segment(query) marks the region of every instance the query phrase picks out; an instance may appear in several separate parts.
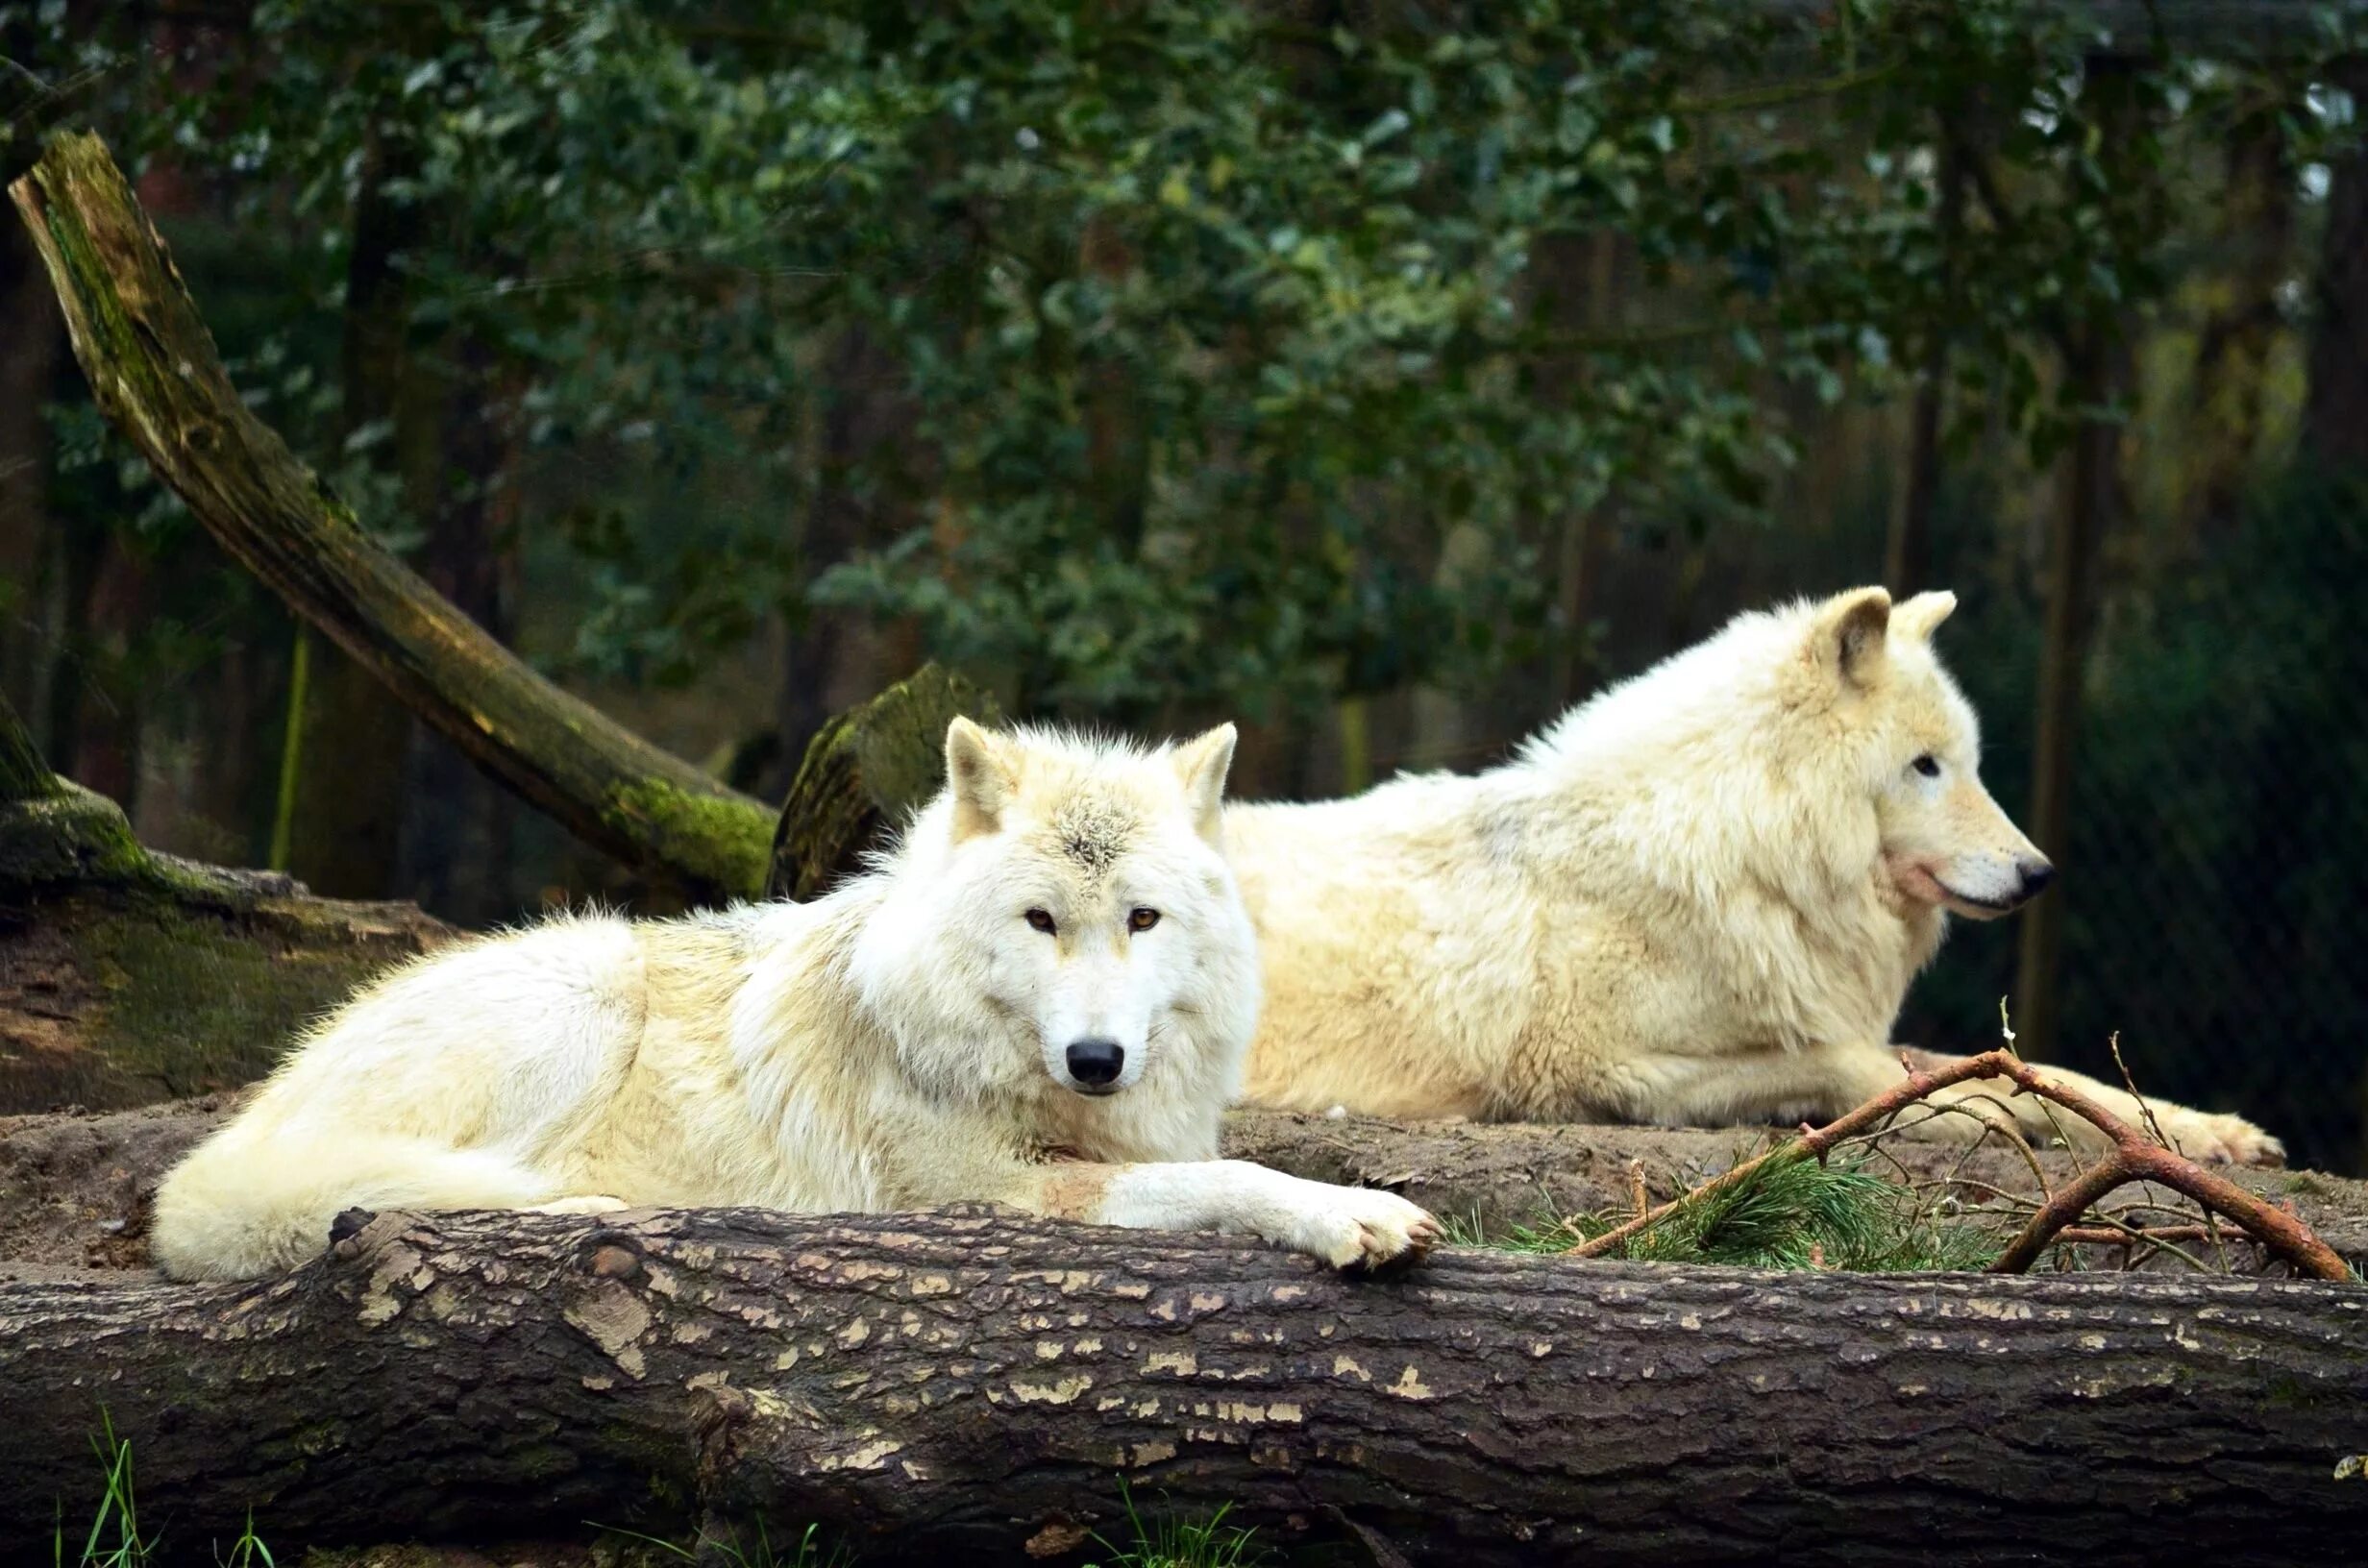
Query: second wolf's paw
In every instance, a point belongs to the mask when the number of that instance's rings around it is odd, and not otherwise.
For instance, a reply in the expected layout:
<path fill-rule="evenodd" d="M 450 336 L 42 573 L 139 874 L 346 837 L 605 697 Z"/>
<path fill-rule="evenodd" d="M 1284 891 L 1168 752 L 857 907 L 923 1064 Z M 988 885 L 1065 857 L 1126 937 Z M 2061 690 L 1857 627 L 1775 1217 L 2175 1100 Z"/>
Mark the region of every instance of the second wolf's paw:
<path fill-rule="evenodd" d="M 2181 1111 L 2158 1113 L 2164 1135 L 2185 1157 L 2202 1163 L 2282 1167 L 2286 1161 L 2282 1141 L 2237 1115 Z"/>
<path fill-rule="evenodd" d="M 528 1212 L 551 1214 L 575 1215 L 599 1214 L 619 1212 L 629 1207 L 623 1199 L 604 1194 L 591 1194 L 565 1198 L 533 1207 Z"/>
<path fill-rule="evenodd" d="M 1337 1267 L 1372 1267 L 1401 1260 L 1412 1261 L 1428 1253 L 1443 1237 L 1439 1223 L 1423 1209 L 1394 1193 L 1370 1188 L 1325 1187 L 1317 1202 L 1301 1215 L 1294 1243 Z"/>

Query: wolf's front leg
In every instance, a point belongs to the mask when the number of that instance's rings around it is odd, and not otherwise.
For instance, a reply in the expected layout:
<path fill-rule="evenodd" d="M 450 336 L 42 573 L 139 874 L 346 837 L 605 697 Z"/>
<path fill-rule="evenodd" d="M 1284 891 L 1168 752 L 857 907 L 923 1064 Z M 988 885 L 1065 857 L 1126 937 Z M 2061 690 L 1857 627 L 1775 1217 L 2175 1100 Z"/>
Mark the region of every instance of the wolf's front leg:
<path fill-rule="evenodd" d="M 2239 1116 L 2201 1112 L 2150 1096 L 2144 1107 L 2126 1090 L 2043 1063 L 2033 1066 L 2045 1078 L 2087 1097 L 2109 1114 L 2145 1131 L 2147 1108 L 2173 1148 L 2193 1161 L 2254 1165 L 2282 1165 L 2284 1147 L 2277 1138 Z M 2015 1092 L 2011 1081 L 1990 1078 L 1957 1086 L 1935 1097 L 1938 1101 L 1962 1105 L 1973 1114 L 1994 1119 L 2001 1106 L 2012 1115 L 2017 1128 L 2028 1140 L 2042 1144 L 2061 1136 L 2090 1153 L 2106 1148 L 2109 1140 L 2086 1119 L 2032 1094 Z M 1925 1136 L 1968 1137 L 1966 1118 L 1948 1115 L 1919 1125 Z M 1931 1070 L 1950 1066 L 1962 1058 L 1917 1050 L 1904 1052 L 1917 1068 Z"/>
<path fill-rule="evenodd" d="M 2149 1108 L 2173 1149 L 2191 1160 L 2237 1165 L 2283 1165 L 2286 1146 L 2240 1115 L 2218 1115 L 2149 1096 L 2143 1107 L 2130 1090 L 2038 1061 L 2033 1064 L 2041 1076 L 2094 1100 L 2100 1109 L 2143 1132 Z M 2001 1078 L 1979 1078 L 1936 1097 L 1961 1101 L 1982 1095 L 2011 1110 L 2017 1129 L 2036 1145 L 2066 1136 L 2081 1149 L 2105 1149 L 2109 1141 L 2090 1120 L 2032 1094 L 2015 1094 L 2015 1086 Z M 1906 1052 L 1918 1068 L 1942 1068 L 1961 1059 L 1933 1052 Z"/>
<path fill-rule="evenodd" d="M 1443 1238 L 1438 1222 L 1419 1207 L 1388 1191 L 1314 1183 L 1239 1160 L 1120 1164 L 1059 1163 L 1030 1167 L 1011 1197 L 1019 1206 L 1048 1217 L 1132 1228 L 1183 1230 L 1213 1229 L 1252 1235 L 1320 1258 L 1335 1266 L 1372 1265 L 1424 1255 Z"/>

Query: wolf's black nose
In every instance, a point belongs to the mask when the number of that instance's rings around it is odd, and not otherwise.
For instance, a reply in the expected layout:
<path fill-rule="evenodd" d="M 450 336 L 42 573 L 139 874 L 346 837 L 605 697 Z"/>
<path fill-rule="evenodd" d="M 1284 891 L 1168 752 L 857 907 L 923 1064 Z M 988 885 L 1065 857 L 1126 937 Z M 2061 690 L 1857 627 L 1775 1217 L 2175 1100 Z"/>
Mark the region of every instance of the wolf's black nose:
<path fill-rule="evenodd" d="M 2035 897 L 2052 884 L 2057 875 L 2055 868 L 2046 860 L 2028 860 L 2018 863 L 2017 869 L 2020 876 L 2022 896 L 2026 898 Z"/>
<path fill-rule="evenodd" d="M 1069 1071 L 1077 1084 L 1089 1090 L 1105 1088 L 1115 1083 L 1123 1068 L 1124 1050 L 1117 1041 L 1101 1039 L 1087 1039 L 1072 1042 L 1066 1049 L 1066 1059 Z"/>

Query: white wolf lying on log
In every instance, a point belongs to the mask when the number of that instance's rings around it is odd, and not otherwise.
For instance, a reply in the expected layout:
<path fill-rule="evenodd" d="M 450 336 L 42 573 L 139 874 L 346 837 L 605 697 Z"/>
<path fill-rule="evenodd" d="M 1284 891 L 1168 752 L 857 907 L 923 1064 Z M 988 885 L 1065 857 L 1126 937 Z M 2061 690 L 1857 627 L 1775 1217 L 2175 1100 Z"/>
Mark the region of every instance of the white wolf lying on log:
<path fill-rule="evenodd" d="M 754 1206 L 803 1212 L 880 1211 L 993 1199 L 1040 1214 L 1124 1226 L 1246 1231 L 1344 1266 L 1425 1252 L 1440 1233 L 1422 1210 L 1386 1191 L 1327 1186 L 1216 1157 L 1221 1111 L 1237 1090 L 1259 1006 L 1254 933 L 1221 852 L 1221 794 L 1235 741 L 1230 725 L 1153 753 L 1043 732 L 995 737 L 959 719 L 948 732 L 949 786 L 871 872 L 814 904 L 769 903 L 662 923 L 580 916 L 443 950 L 367 990 L 288 1057 L 251 1106 L 168 1175 L 156 1197 L 153 1253 L 176 1278 L 239 1278 L 288 1268 L 323 1250 L 333 1216 L 348 1207 L 602 1212 L 630 1207 Z"/>
<path fill-rule="evenodd" d="M 1712 1124 L 1832 1118 L 1900 1082 L 1890 1031 L 1910 982 L 1939 947 L 1948 913 L 1993 919 L 2038 894 L 2055 873 L 1980 783 L 1977 718 L 1935 656 L 1930 638 L 1956 601 L 1939 592 L 1893 604 L 1882 588 L 1739 617 L 1716 636 L 1573 710 L 1505 766 L 1475 776 L 1406 776 L 1344 802 L 1236 805 L 1227 812 L 1229 853 L 1259 930 L 1267 993 L 1246 1094 L 1268 1107 L 1390 1115 Z M 2192 1159 L 2280 1162 L 2281 1143 L 2248 1121 L 2155 1102 L 2165 1134 Z M 2141 1115 L 2131 1095 L 2071 1073 L 2056 1073 L 2134 1124 Z M 1915 1123 L 1918 1136 L 1970 1139 L 1983 1130 L 1970 1115 L 1939 1115 Z M 2021 1131 L 2043 1141 L 2056 1126 L 2030 1097 L 2010 1102 Z M 2006 1086 L 1972 1083 L 1944 1097 L 1990 1115 Z M 2071 1137 L 2103 1140 L 2084 1121 L 2065 1117 Z"/>

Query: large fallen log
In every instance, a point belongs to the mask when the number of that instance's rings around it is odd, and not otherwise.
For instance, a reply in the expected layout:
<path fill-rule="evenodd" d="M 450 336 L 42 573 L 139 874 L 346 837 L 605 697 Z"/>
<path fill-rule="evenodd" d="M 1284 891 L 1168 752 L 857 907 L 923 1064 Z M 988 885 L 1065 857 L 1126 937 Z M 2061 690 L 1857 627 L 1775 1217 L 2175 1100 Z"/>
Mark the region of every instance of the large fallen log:
<path fill-rule="evenodd" d="M 89 1440 L 103 1421 L 135 1448 L 142 1521 L 188 1553 L 253 1517 L 277 1544 L 580 1528 L 585 1519 L 663 1532 L 721 1522 L 823 1523 L 878 1562 L 1016 1562 L 1114 1526 L 1121 1478 L 1182 1509 L 1232 1508 L 1275 1534 L 1366 1529 L 1415 1561 L 1526 1564 L 1579 1551 L 1590 1563 L 2157 1561 L 2165 1553 L 2228 1564 L 2347 1560 L 2368 1530 L 2368 1486 L 2338 1472 L 2368 1441 L 2368 1289 L 2257 1280 L 1778 1275 L 1449 1253 L 1399 1280 L 1347 1279 L 1246 1241 L 1050 1225 L 994 1213 L 800 1218 L 741 1211 L 623 1216 L 380 1215 L 289 1279 L 245 1286 L 0 1285 L 0 1385 L 9 1389 L 9 1463 L 0 1466 L 0 1532 L 22 1542 L 96 1488 Z"/>

